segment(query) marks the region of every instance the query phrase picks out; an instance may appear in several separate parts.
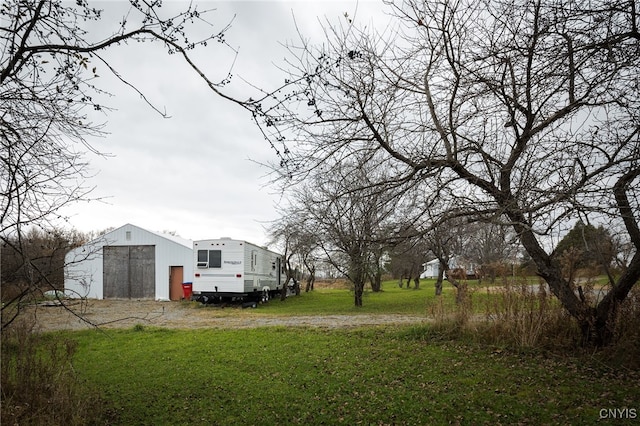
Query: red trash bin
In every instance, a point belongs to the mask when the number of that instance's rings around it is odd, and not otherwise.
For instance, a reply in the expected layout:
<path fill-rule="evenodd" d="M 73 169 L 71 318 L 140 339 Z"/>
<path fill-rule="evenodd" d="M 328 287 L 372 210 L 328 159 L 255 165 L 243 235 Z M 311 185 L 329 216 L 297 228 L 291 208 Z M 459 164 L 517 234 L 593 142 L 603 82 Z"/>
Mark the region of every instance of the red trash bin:
<path fill-rule="evenodd" d="M 186 283 L 182 283 L 183 295 L 183 299 L 189 300 L 191 299 L 192 291 L 192 283 L 190 282 L 184 282 Z"/>

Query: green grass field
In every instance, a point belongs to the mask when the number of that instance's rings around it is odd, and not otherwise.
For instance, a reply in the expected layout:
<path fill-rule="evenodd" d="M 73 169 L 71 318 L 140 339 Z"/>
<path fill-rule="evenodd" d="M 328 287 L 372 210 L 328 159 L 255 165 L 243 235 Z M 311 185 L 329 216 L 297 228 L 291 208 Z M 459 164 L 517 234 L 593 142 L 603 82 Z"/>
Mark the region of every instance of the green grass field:
<path fill-rule="evenodd" d="M 80 343 L 75 367 L 88 382 L 101 389 L 110 409 L 111 421 L 118 424 L 408 424 L 601 424 L 600 410 L 612 408 L 640 408 L 640 380 L 637 372 L 609 370 L 596 359 L 586 356 L 565 356 L 537 350 L 521 351 L 458 339 L 454 341 L 426 326 L 376 327 L 346 330 L 283 329 L 179 331 L 156 329 L 139 329 L 105 333 L 86 332 L 73 335 Z M 454 292 L 447 284 L 442 302 L 436 302 L 432 281 L 423 281 L 420 290 L 399 288 L 395 282 L 385 282 L 381 293 L 366 292 L 362 308 L 353 307 L 353 293 L 343 289 L 319 289 L 282 302 L 275 300 L 254 310 L 236 311 L 246 315 L 410 314 L 427 316 L 440 303 L 453 310 Z M 472 286 L 472 312 L 482 312 L 490 296 L 484 288 Z"/>
<path fill-rule="evenodd" d="M 383 283 L 383 291 L 376 293 L 366 290 L 363 296 L 363 307 L 355 307 L 353 293 L 344 289 L 320 288 L 308 293 L 302 293 L 300 297 L 290 297 L 283 304 L 279 300 L 273 300 L 269 303 L 259 307 L 257 311 L 271 315 L 317 315 L 340 314 L 354 314 L 363 313 L 425 315 L 428 307 L 435 299 L 435 293 L 432 280 L 423 281 L 420 289 L 408 288 L 399 288 L 396 282 L 390 281 Z M 453 289 L 448 287 L 445 298 L 453 304 Z"/>
<path fill-rule="evenodd" d="M 73 365 L 79 376 L 100 391 L 108 408 L 107 423 L 124 425 L 341 424 L 399 424 L 416 425 L 439 424 L 599 424 L 600 410 L 611 408 L 640 408 L 640 377 L 637 372 L 611 370 L 589 357 L 561 357 L 536 352 L 520 353 L 493 347 L 430 339 L 427 328 L 413 326 L 324 331 L 320 330 L 272 328 L 241 330 L 196 330 L 136 329 L 104 333 L 88 331 L 71 334 L 80 343 Z"/>
<path fill-rule="evenodd" d="M 442 304 L 444 308 L 450 311 L 454 310 L 455 302 L 454 288 L 445 280 L 443 291 L 443 297 L 439 300 L 435 295 L 434 280 L 421 280 L 420 289 L 399 287 L 397 281 L 387 281 L 382 284 L 382 292 L 372 292 L 366 289 L 363 296 L 363 306 L 359 307 L 354 306 L 354 293 L 342 288 L 320 288 L 308 293 L 302 293 L 300 297 L 290 297 L 283 304 L 279 300 L 273 300 L 269 303 L 261 306 L 256 310 L 256 314 L 279 315 L 291 316 L 298 315 L 363 314 L 394 314 L 417 315 L 432 315 L 436 305 Z M 475 313 L 485 312 L 487 304 L 491 296 L 486 286 L 480 285 L 475 281 L 471 281 L 468 286 L 472 304 L 471 310 Z M 531 284 L 537 283 L 532 280 Z"/>
<path fill-rule="evenodd" d="M 71 359 L 74 373 L 89 396 L 98 395 L 101 403 L 95 405 L 96 418 L 85 423 L 116 425 L 253 425 L 322 424 L 335 425 L 528 424 L 638 424 L 640 413 L 640 369 L 612 362 L 597 354 L 576 350 L 550 350 L 542 346 L 522 348 L 515 345 L 484 341 L 469 334 L 451 332 L 451 324 L 434 322 L 421 325 L 326 329 L 294 327 L 286 328 L 175 330 L 137 326 L 127 330 L 97 330 L 49 333 L 43 336 L 46 341 L 73 341 L 77 348 Z M 282 301 L 274 300 L 256 309 L 224 308 L 224 315 L 265 316 L 389 314 L 432 315 L 435 310 L 454 311 L 454 292 L 447 284 L 441 301 L 436 301 L 432 281 L 423 282 L 421 290 L 400 289 L 395 282 L 386 282 L 381 293 L 367 292 L 361 309 L 353 306 L 353 294 L 344 289 L 321 289 Z M 472 313 L 482 313 L 498 295 L 472 285 Z M 196 309 L 219 309 L 192 304 L 184 307 Z"/>

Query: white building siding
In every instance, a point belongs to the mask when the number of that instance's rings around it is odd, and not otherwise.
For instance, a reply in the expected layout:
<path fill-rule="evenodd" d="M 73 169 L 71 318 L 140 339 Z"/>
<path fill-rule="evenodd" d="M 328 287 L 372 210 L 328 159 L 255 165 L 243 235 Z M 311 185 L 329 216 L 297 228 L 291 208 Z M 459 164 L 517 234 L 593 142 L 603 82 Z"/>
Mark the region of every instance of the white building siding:
<path fill-rule="evenodd" d="M 440 266 L 439 261 L 436 259 L 423 264 L 424 270 L 422 274 L 421 273 L 420 278 L 437 278 L 439 271 Z"/>
<path fill-rule="evenodd" d="M 103 246 L 135 246 L 148 245 L 155 246 L 155 300 L 169 300 L 169 275 L 171 266 L 183 266 L 183 281 L 190 281 L 193 274 L 193 259 L 192 242 L 171 236 L 154 233 L 132 225 L 127 224 L 69 252 L 65 259 L 65 290 L 69 297 L 80 297 L 104 299 L 103 268 Z"/>

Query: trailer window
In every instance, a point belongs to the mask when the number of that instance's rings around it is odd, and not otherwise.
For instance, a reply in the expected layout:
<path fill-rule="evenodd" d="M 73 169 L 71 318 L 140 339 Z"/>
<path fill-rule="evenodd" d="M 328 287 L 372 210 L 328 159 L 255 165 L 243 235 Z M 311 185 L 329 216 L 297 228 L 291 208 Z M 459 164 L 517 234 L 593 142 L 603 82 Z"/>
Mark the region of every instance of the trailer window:
<path fill-rule="evenodd" d="M 197 253 L 197 267 L 200 268 L 207 268 L 208 266 L 208 251 L 206 250 L 198 250 Z"/>
<path fill-rule="evenodd" d="M 198 250 L 197 255 L 197 268 L 221 268 L 222 264 L 221 259 L 221 250 Z"/>
<path fill-rule="evenodd" d="M 221 268 L 222 264 L 221 259 L 221 250 L 209 250 L 209 268 Z"/>

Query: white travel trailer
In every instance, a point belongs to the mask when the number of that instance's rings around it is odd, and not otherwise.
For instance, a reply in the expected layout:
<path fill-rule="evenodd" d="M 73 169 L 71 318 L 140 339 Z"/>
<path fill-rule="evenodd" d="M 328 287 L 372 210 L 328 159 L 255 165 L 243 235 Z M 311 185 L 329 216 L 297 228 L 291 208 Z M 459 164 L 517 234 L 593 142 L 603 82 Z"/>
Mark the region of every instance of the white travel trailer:
<path fill-rule="evenodd" d="M 274 293 L 281 290 L 286 278 L 282 269 L 281 255 L 245 241 L 224 238 L 194 241 L 193 247 L 194 257 L 194 279 L 192 283 L 192 299 L 206 303 L 221 301 L 226 299 L 237 300 L 268 301 Z"/>

